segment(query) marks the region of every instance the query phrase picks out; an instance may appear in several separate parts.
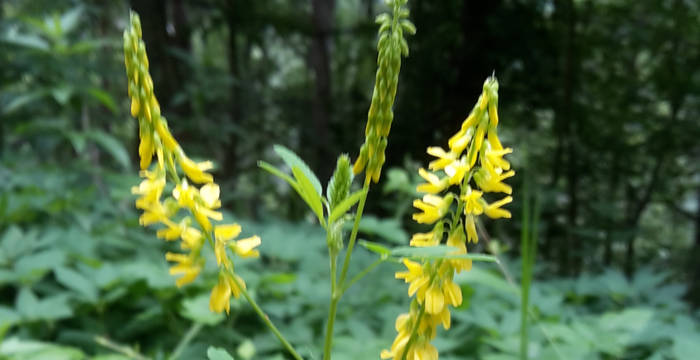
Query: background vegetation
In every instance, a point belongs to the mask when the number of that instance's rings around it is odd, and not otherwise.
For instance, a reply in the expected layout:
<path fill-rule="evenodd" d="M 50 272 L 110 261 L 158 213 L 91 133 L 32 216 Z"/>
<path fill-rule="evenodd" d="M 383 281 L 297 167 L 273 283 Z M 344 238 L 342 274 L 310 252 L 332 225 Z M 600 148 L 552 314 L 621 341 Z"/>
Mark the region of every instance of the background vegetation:
<path fill-rule="evenodd" d="M 263 237 L 262 260 L 246 262 L 239 270 L 262 305 L 307 358 L 319 358 L 328 295 L 325 239 L 289 188 L 256 167 L 256 160 L 277 161 L 271 147 L 277 142 L 295 150 L 326 180 L 339 152 L 355 156 L 361 143 L 375 70 L 375 15 L 385 7 L 380 0 L 206 0 L 103 1 L 85 0 L 6 0 L 0 4 L 0 359 L 202 359 L 209 344 L 225 348 L 238 359 L 285 359 L 282 351 L 245 302 L 234 301 L 230 318 L 214 315 L 207 310 L 208 291 L 215 281 L 214 273 L 183 289 L 176 288 L 162 256 L 168 246 L 139 226 L 129 187 L 137 183 L 137 125 L 129 116 L 121 44 L 130 6 L 140 13 L 157 94 L 174 133 L 189 153 L 216 159 L 224 206 L 247 230 Z M 392 245 L 405 245 L 417 226 L 409 220 L 419 164 L 427 162 L 426 146 L 445 143 L 470 110 L 485 78 L 495 71 L 500 83 L 501 140 L 514 149 L 514 219 L 486 225 L 491 237 L 470 252 L 495 252 L 502 258 L 507 275 L 519 281 L 522 186 L 527 178 L 540 201 L 539 228 L 531 302 L 530 358 L 535 359 L 692 359 L 700 352 L 700 141 L 700 4 L 682 0 L 636 1 L 628 0 L 440 1 L 410 0 L 411 17 L 419 32 L 409 40 L 411 55 L 403 62 L 385 175 L 371 193 L 360 237 Z M 435 341 L 444 359 L 515 359 L 518 355 L 520 293 L 497 266 L 481 264 L 458 278 L 466 300 L 454 315 L 453 329 Z M 334 359 L 372 359 L 392 342 L 394 317 L 406 308 L 405 287 L 393 278 L 394 265 L 383 265 L 343 300 L 338 316 Z M 372 262 L 375 255 L 358 248 L 354 267 Z"/>

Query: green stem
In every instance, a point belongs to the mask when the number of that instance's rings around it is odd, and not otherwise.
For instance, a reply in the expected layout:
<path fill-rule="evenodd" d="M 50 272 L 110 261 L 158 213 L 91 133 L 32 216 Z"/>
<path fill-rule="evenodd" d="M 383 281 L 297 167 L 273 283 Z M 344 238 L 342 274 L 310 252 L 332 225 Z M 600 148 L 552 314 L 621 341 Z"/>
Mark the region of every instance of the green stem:
<path fill-rule="evenodd" d="M 337 306 L 340 299 L 339 296 L 332 295 L 329 310 L 328 321 L 324 343 L 324 347 L 323 360 L 330 360 L 331 356 L 331 352 L 333 335 L 333 328 L 337 310 Z"/>
<path fill-rule="evenodd" d="M 361 272 L 353 277 L 341 290 L 341 296 L 355 283 L 370 272 L 377 266 L 381 263 L 385 261 L 385 259 L 381 258 L 379 258 L 376 260 Z"/>
<path fill-rule="evenodd" d="M 330 296 L 330 304 L 324 344 L 323 360 L 326 360 L 330 359 L 330 352 L 332 345 L 332 336 L 337 307 L 340 296 L 337 292 L 337 252 L 329 248 L 330 266 L 331 289 Z M 327 232 L 327 239 L 331 236 L 330 232 Z"/>
<path fill-rule="evenodd" d="M 273 333 L 281 343 L 286 350 L 291 354 L 294 359 L 299 360 L 304 360 L 296 351 L 293 347 L 284 337 L 281 333 L 259 306 L 256 302 L 250 295 L 245 288 L 244 284 L 240 283 L 236 276 L 231 276 L 231 277 L 238 287 L 245 298 L 249 303 L 256 313 L 266 325 Z"/>
<path fill-rule="evenodd" d="M 95 336 L 94 340 L 99 344 L 107 348 L 115 351 L 129 358 L 135 360 L 150 360 L 149 358 L 142 355 L 132 348 L 125 345 L 121 345 L 116 343 L 105 337 L 101 336 Z"/>
<path fill-rule="evenodd" d="M 189 344 L 199 332 L 202 328 L 202 324 L 198 323 L 193 323 L 177 345 L 175 349 L 169 358 L 171 360 L 177 360 L 187 344 Z"/>
<path fill-rule="evenodd" d="M 364 183 L 363 188 L 364 193 L 359 202 L 349 242 L 344 261 L 342 269 L 339 283 L 342 287 L 346 278 L 351 256 L 356 240 L 360 222 L 363 212 L 367 196 L 369 191 L 370 181 L 370 177 L 366 175 Z"/>
<path fill-rule="evenodd" d="M 417 317 L 409 338 L 404 349 L 401 360 L 406 360 L 406 357 L 409 350 L 415 338 L 421 319 L 425 312 L 425 308 L 421 305 L 420 310 L 420 311 Z"/>
<path fill-rule="evenodd" d="M 349 266 L 351 255 L 356 242 L 360 221 L 364 208 L 370 184 L 370 177 L 366 175 L 363 187 L 364 194 L 360 198 L 354 222 L 345 256 L 339 282 L 336 279 L 335 269 L 333 269 L 335 261 L 331 263 L 332 268 L 331 270 L 332 284 L 331 299 L 329 309 L 328 321 L 325 334 L 323 360 L 331 360 L 331 353 L 333 333 L 334 324 L 337 311 L 337 307 L 343 292 L 337 292 L 337 288 L 343 289 Z"/>

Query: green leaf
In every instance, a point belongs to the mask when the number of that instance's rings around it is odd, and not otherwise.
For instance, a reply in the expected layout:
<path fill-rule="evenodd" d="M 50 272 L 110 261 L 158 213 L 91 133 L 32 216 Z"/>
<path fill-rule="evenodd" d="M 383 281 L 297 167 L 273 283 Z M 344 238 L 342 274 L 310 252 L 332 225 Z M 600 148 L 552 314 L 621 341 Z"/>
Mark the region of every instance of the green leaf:
<path fill-rule="evenodd" d="M 75 291 L 80 294 L 91 303 L 97 302 L 98 298 L 98 290 L 95 284 L 91 280 L 80 273 L 69 268 L 61 266 L 54 269 L 54 273 L 58 282 L 66 287 Z"/>
<path fill-rule="evenodd" d="M 111 155 L 120 165 L 126 169 L 130 169 L 130 162 L 129 155 L 122 143 L 110 134 L 102 131 L 91 131 L 86 133 L 85 132 L 86 137 L 93 140 Z"/>
<path fill-rule="evenodd" d="M 83 8 L 81 6 L 77 6 L 63 14 L 61 17 L 60 22 L 61 31 L 64 33 L 68 33 L 74 29 L 78 24 L 80 19 L 83 12 Z"/>
<path fill-rule="evenodd" d="M 404 257 L 416 259 L 467 259 L 475 261 L 497 262 L 497 258 L 491 255 L 477 254 L 449 254 L 457 249 L 453 247 L 444 245 L 437 245 L 439 246 L 421 247 L 414 247 L 406 246 L 393 248 L 391 251 L 391 255 L 395 257 Z"/>
<path fill-rule="evenodd" d="M 15 31 L 8 31 L 8 33 L 0 39 L 0 41 L 19 46 L 25 47 L 32 50 L 36 50 L 44 52 L 49 50 L 49 46 L 48 42 L 39 36 L 35 35 L 27 35 L 18 33 Z"/>
<path fill-rule="evenodd" d="M 51 89 L 51 93 L 54 99 L 59 105 L 65 106 L 70 99 L 74 91 L 72 86 L 65 84 L 61 85 Z"/>
<path fill-rule="evenodd" d="M 208 294 L 202 294 L 196 297 L 185 299 L 182 304 L 182 307 L 180 313 L 183 317 L 187 318 L 195 322 L 212 326 L 217 324 L 224 320 L 225 318 L 224 314 L 219 313 L 215 313 L 209 310 L 209 298 Z"/>
<path fill-rule="evenodd" d="M 263 161 L 258 161 L 258 166 L 264 170 L 284 180 L 292 186 L 298 193 L 302 193 L 298 183 L 291 177 L 268 163 Z"/>
<path fill-rule="evenodd" d="M 208 360 L 234 360 L 234 359 L 225 349 L 216 347 L 210 346 L 207 351 Z"/>
<path fill-rule="evenodd" d="M 117 114 L 118 109 L 114 100 L 112 96 L 107 92 L 99 88 L 94 87 L 87 89 L 87 93 L 93 98 L 110 110 L 113 114 Z"/>
<path fill-rule="evenodd" d="M 391 253 L 391 249 L 388 248 L 382 245 L 364 240 L 359 240 L 358 244 L 364 247 L 370 251 L 378 254 L 383 257 L 388 257 Z"/>
<path fill-rule="evenodd" d="M 12 98 L 3 109 L 3 114 L 9 114 L 37 100 L 41 98 L 46 95 L 46 90 L 40 90 L 22 94 Z"/>
<path fill-rule="evenodd" d="M 346 198 L 334 207 L 330 215 L 328 220 L 329 224 L 333 223 L 339 218 L 345 214 L 353 205 L 359 201 L 361 197 L 365 194 L 365 190 L 359 190 Z"/>
<path fill-rule="evenodd" d="M 300 194 L 305 201 L 316 215 L 323 226 L 325 227 L 325 223 L 323 211 L 323 205 L 320 193 L 315 191 L 314 186 L 309 178 L 307 178 L 305 173 L 298 166 L 293 166 L 292 171 L 299 185 L 302 192 Z"/>
<path fill-rule="evenodd" d="M 319 197 L 322 195 L 322 187 L 320 182 L 316 176 L 306 163 L 293 152 L 287 148 L 281 145 L 274 145 L 274 150 L 291 169 L 298 167 L 306 176 L 308 178 Z"/>

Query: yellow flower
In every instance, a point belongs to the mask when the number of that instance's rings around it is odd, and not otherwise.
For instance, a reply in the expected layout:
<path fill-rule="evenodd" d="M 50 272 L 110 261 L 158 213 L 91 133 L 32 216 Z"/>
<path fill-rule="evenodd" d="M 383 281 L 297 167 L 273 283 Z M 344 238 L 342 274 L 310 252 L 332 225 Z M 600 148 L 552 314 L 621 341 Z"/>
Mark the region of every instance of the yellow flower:
<path fill-rule="evenodd" d="M 427 171 L 421 167 L 419 170 L 419 175 L 427 181 L 428 183 L 419 184 L 416 189 L 419 192 L 425 193 L 436 194 L 440 192 L 445 189 L 448 185 L 448 178 L 441 179 L 436 175 Z"/>
<path fill-rule="evenodd" d="M 458 160 L 452 162 L 444 168 L 444 172 L 448 175 L 449 179 L 449 183 L 454 185 L 461 183 L 470 167 L 465 156 L 463 156 Z"/>
<path fill-rule="evenodd" d="M 428 147 L 427 152 L 428 154 L 438 158 L 438 159 L 433 161 L 429 163 L 429 169 L 435 171 L 433 170 L 437 170 L 444 169 L 448 165 L 455 161 L 458 155 L 451 152 L 445 152 L 442 148 L 438 147 Z"/>
<path fill-rule="evenodd" d="M 197 193 L 197 189 L 189 185 L 186 179 L 183 179 L 181 184 L 176 185 L 172 192 L 173 196 L 178 202 L 179 205 L 190 209 L 194 208 L 195 202 L 195 197 Z"/>
<path fill-rule="evenodd" d="M 181 274 L 184 275 L 176 280 L 176 285 L 180 287 L 195 280 L 201 270 L 201 265 L 198 260 L 190 255 L 167 252 L 166 255 L 166 260 L 176 262 L 177 264 L 171 267 L 169 271 L 170 275 L 176 275 Z"/>
<path fill-rule="evenodd" d="M 150 166 L 155 149 L 153 139 L 151 134 L 140 134 L 140 141 L 138 149 L 139 154 L 140 158 L 140 169 L 146 169 Z"/>
<path fill-rule="evenodd" d="M 230 265 L 228 258 L 225 251 L 228 241 L 229 241 L 239 235 L 241 231 L 240 225 L 236 224 L 228 224 L 226 225 L 218 225 L 214 228 L 215 242 L 215 256 L 217 261 L 217 265 L 221 266 L 223 264 L 227 269 Z"/>
<path fill-rule="evenodd" d="M 190 159 L 182 152 L 178 158 L 178 160 L 180 165 L 187 176 L 189 178 L 196 183 L 210 183 L 214 180 L 211 174 L 204 172 L 213 168 L 212 162 L 208 161 L 196 163 Z"/>
<path fill-rule="evenodd" d="M 428 274 L 424 274 L 422 265 L 416 262 L 404 258 L 403 262 L 408 271 L 398 272 L 395 274 L 395 278 L 400 279 L 404 279 L 405 283 L 410 283 L 408 290 L 408 295 L 411 296 L 417 292 L 421 302 L 427 289 L 426 285 L 429 285 L 430 278 Z"/>
<path fill-rule="evenodd" d="M 463 231 L 459 228 L 454 231 L 450 235 L 447 240 L 447 245 L 451 246 L 456 248 L 456 250 L 450 254 L 458 255 L 467 254 L 467 250 L 465 242 L 465 236 Z M 472 263 L 471 259 L 453 259 L 449 261 L 449 262 L 456 272 L 467 271 L 471 269 Z"/>
<path fill-rule="evenodd" d="M 481 197 L 483 193 L 477 190 L 472 190 L 471 186 L 467 186 L 465 194 L 461 198 L 464 202 L 464 214 L 470 214 L 479 215 L 483 213 L 483 207 L 480 201 Z"/>
<path fill-rule="evenodd" d="M 488 161 L 488 165 L 492 166 L 495 168 L 499 168 L 503 170 L 510 170 L 510 163 L 503 158 L 504 155 L 512 153 L 512 148 L 508 148 L 497 150 L 490 148 L 486 150 L 486 160 Z"/>
<path fill-rule="evenodd" d="M 438 351 L 427 339 L 420 339 L 413 345 L 408 354 L 407 359 L 422 360 L 438 360 L 439 356 Z"/>
<path fill-rule="evenodd" d="M 242 278 L 235 274 L 222 271 L 219 275 L 219 279 L 217 284 L 211 291 L 209 307 L 211 311 L 219 313 L 226 309 L 227 314 L 229 313 L 230 303 L 230 296 L 232 295 L 236 298 L 240 297 L 241 289 L 239 283 L 244 290 L 246 287 L 245 283 Z"/>
<path fill-rule="evenodd" d="M 478 238 L 475 221 L 474 216 L 470 214 L 469 214 L 465 216 L 465 229 L 467 233 L 468 241 L 471 242 L 478 243 Z"/>
<path fill-rule="evenodd" d="M 425 309 L 427 313 L 432 314 L 437 314 L 443 311 L 443 308 L 445 304 L 445 297 L 439 285 L 433 283 L 427 290 L 425 296 Z"/>
<path fill-rule="evenodd" d="M 442 289 L 445 301 L 454 307 L 460 306 L 463 300 L 462 295 L 461 288 L 450 279 L 443 279 Z"/>
<path fill-rule="evenodd" d="M 231 247 L 237 255 L 243 258 L 259 257 L 259 251 L 254 249 L 261 244 L 261 239 L 257 236 L 253 236 L 251 237 L 239 240 L 231 244 Z"/>
<path fill-rule="evenodd" d="M 141 197 L 137 199 L 135 203 L 137 208 L 142 209 L 150 208 L 152 204 L 159 201 L 166 183 L 164 174 L 160 172 L 142 171 L 140 175 L 143 179 L 139 185 L 131 188 L 132 194 L 141 195 Z"/>
<path fill-rule="evenodd" d="M 474 131 L 473 127 L 467 127 L 467 128 L 463 125 L 459 132 L 458 132 L 449 139 L 448 145 L 452 153 L 458 154 L 462 153 L 469 143 L 473 135 Z M 471 122 L 470 118 L 466 119 L 464 124 L 467 124 Z M 469 116 L 472 118 L 475 116 L 471 115 Z"/>
<path fill-rule="evenodd" d="M 508 196 L 500 200 L 487 205 L 485 208 L 485 214 L 491 218 L 495 219 L 498 218 L 511 218 L 511 214 L 508 210 L 502 209 L 500 207 L 513 201 L 511 196 Z"/>
<path fill-rule="evenodd" d="M 433 246 L 439 245 L 440 241 L 440 237 L 436 236 L 434 232 L 427 233 L 417 233 L 413 235 L 410 241 L 410 246 L 420 247 Z"/>
<path fill-rule="evenodd" d="M 417 213 L 413 214 L 413 219 L 419 223 L 431 224 L 440 219 L 446 214 L 452 201 L 453 197 L 450 193 L 446 197 L 441 197 L 427 193 L 422 200 L 414 200 L 413 206 L 424 211 L 421 213 Z"/>
<path fill-rule="evenodd" d="M 482 191 L 487 192 L 500 192 L 508 194 L 512 194 L 512 188 L 501 181 L 505 179 L 514 176 L 515 172 L 512 170 L 505 173 L 499 173 L 500 168 L 489 171 L 483 167 L 474 174 L 474 180 Z"/>
<path fill-rule="evenodd" d="M 230 302 L 231 288 L 228 281 L 225 279 L 225 275 L 220 274 L 219 279 L 217 283 L 214 287 L 211 292 L 209 304 L 210 311 L 220 313 L 225 309 L 228 315 L 230 308 Z"/>
<path fill-rule="evenodd" d="M 203 202 L 205 206 L 211 209 L 218 209 L 221 205 L 221 201 L 219 200 L 220 190 L 219 186 L 214 183 L 209 183 L 202 186 L 200 190 L 200 195 Z"/>

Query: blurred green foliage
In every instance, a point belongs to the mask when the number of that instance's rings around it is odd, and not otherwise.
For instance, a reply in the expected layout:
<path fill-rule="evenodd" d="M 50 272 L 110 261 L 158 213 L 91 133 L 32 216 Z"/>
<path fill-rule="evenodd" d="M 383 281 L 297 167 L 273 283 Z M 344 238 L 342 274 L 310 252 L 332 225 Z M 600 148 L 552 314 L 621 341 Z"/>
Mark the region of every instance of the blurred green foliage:
<path fill-rule="evenodd" d="M 501 81 L 502 141 L 515 148 L 513 167 L 532 173 L 542 200 L 538 254 L 530 296 L 530 359 L 692 359 L 700 350 L 699 313 L 689 304 L 698 302 L 700 234 L 698 204 L 700 86 L 698 4 L 688 1 L 414 1 L 409 4 L 418 30 L 403 68 L 384 178 L 368 203 L 376 204 L 360 225 L 360 238 L 384 245 L 406 245 L 410 233 L 421 230 L 407 221 L 418 180 L 414 158 L 422 159 L 426 145 L 444 143 L 469 110 L 464 102 L 477 94 L 484 76 L 495 69 Z M 285 359 L 285 354 L 245 302 L 234 300 L 230 318 L 208 312 L 208 291 L 217 279 L 211 273 L 184 289 L 176 288 L 162 254 L 170 247 L 139 226 L 130 189 L 136 182 L 136 123 L 129 118 L 120 37 L 127 18 L 129 2 L 10 0 L 0 3 L 0 359 L 200 359 Z M 256 168 L 257 160 L 277 161 L 271 144 L 283 143 L 302 155 L 325 183 L 338 153 L 355 153 L 360 145 L 375 67 L 373 18 L 383 5 L 373 0 L 333 0 L 330 25 L 311 21 L 320 9 L 304 1 L 161 1 L 131 3 L 144 16 L 156 87 L 176 137 L 199 155 L 216 158 L 224 205 L 249 232 L 262 236 L 261 260 L 237 263 L 255 298 L 306 358 L 319 358 L 328 297 L 326 239 L 287 185 Z M 518 359 L 520 294 L 495 265 L 481 264 L 457 278 L 465 296 L 464 306 L 453 313 L 453 329 L 435 341 L 444 359 Z M 337 320 L 334 359 L 372 359 L 391 343 L 395 316 L 406 308 L 405 287 L 393 278 L 396 267 L 389 262 L 349 290 Z M 487 227 L 494 238 L 471 252 L 498 248 L 506 268 L 518 279 L 520 210 L 514 201 L 514 221 Z M 315 102 L 323 68 L 309 60 L 314 40 L 326 45 L 330 87 L 320 105 Z M 366 267 L 377 255 L 359 247 L 351 271 Z M 326 106 L 324 120 L 315 123 L 309 112 L 315 106 Z"/>

